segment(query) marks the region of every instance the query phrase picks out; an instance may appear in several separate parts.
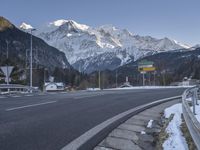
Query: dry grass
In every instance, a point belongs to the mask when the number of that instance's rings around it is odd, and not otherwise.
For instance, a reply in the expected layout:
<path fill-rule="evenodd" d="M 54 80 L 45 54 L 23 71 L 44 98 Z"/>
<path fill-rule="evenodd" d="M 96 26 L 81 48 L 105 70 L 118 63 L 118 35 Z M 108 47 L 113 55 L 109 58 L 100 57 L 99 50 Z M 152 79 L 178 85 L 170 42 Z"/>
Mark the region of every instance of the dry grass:
<path fill-rule="evenodd" d="M 183 135 L 185 138 L 188 145 L 189 150 L 197 150 L 197 149 L 190 134 L 186 124 L 184 120 L 183 116 L 182 114 L 182 119 L 183 123 L 181 125 L 181 130 L 183 134 Z"/>
<path fill-rule="evenodd" d="M 166 132 L 167 131 L 165 131 L 168 125 L 173 118 L 174 116 L 174 114 L 171 114 L 169 118 L 164 120 L 163 126 L 160 133 L 157 135 L 156 140 L 156 150 L 162 150 L 163 149 L 162 146 L 164 142 L 169 136 Z"/>

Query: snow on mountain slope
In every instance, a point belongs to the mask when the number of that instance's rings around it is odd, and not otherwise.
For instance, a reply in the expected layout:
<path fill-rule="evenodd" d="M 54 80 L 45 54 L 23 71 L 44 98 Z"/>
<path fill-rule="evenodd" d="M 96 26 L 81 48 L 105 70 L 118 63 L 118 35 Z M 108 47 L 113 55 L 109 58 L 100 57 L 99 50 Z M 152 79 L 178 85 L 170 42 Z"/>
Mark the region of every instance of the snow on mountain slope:
<path fill-rule="evenodd" d="M 188 48 L 186 46 L 168 38 L 158 39 L 148 36 L 141 36 L 132 34 L 128 30 L 124 29 L 119 29 L 111 25 L 106 25 L 95 28 L 82 24 L 80 24 L 72 20 L 57 20 L 41 27 L 35 33 L 35 35 L 45 40 L 49 44 L 61 50 L 65 53 L 68 60 L 76 69 L 81 69 L 81 71 L 90 72 L 100 69 L 115 69 L 118 66 L 126 64 L 131 61 L 134 61 L 138 59 L 147 55 L 151 55 L 155 53 L 172 50 L 179 49 Z M 107 68 L 106 68 L 106 64 L 113 64 L 111 65 L 107 65 Z"/>
<path fill-rule="evenodd" d="M 34 28 L 30 25 L 23 22 L 20 26 L 20 29 L 25 30 L 33 29 Z"/>

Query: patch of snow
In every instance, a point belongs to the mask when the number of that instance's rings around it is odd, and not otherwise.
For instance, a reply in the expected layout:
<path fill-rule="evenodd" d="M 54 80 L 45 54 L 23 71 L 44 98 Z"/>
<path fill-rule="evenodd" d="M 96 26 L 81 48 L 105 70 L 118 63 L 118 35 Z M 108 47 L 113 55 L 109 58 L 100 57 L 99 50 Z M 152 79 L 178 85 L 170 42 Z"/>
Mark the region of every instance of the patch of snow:
<path fill-rule="evenodd" d="M 189 97 L 185 99 L 188 101 L 192 101 L 192 97 Z"/>
<path fill-rule="evenodd" d="M 175 43 L 183 47 L 184 48 L 188 49 L 192 47 L 186 44 L 183 44 L 175 40 L 173 40 Z"/>
<path fill-rule="evenodd" d="M 25 30 L 33 29 L 33 27 L 31 25 L 27 24 L 24 22 L 20 25 L 20 29 Z"/>
<path fill-rule="evenodd" d="M 116 88 L 104 89 L 107 90 L 123 90 L 138 89 L 159 89 L 164 88 L 162 89 L 169 88 L 183 88 L 194 87 L 192 86 L 134 86 L 132 87 L 126 87 L 120 88 Z"/>
<path fill-rule="evenodd" d="M 153 120 L 150 120 L 147 125 L 147 128 L 152 128 L 152 126 Z"/>
<path fill-rule="evenodd" d="M 88 88 L 85 90 L 90 91 L 99 91 L 101 89 L 99 88 Z"/>
<path fill-rule="evenodd" d="M 86 30 L 90 27 L 89 26 L 82 24 L 80 24 L 72 20 L 68 20 L 60 19 L 61 20 L 57 20 L 55 21 L 50 23 L 50 25 L 53 25 L 58 27 L 61 26 L 66 23 L 70 23 L 74 25 L 76 27 L 81 30 Z"/>
<path fill-rule="evenodd" d="M 78 29 L 85 30 L 89 29 L 89 26 L 83 24 L 79 24 L 76 22 L 72 20 L 71 20 L 75 25 Z"/>
<path fill-rule="evenodd" d="M 188 150 L 188 146 L 184 137 L 183 138 L 183 133 L 181 131 L 180 126 L 182 123 L 182 117 L 181 119 L 182 111 L 182 104 L 180 103 L 167 108 L 164 110 L 164 114 L 165 118 L 168 118 L 172 115 L 170 114 L 174 114 L 174 116 L 173 118 L 168 125 L 166 129 L 166 133 L 167 132 L 169 136 L 163 144 L 163 146 L 162 144 L 164 150 Z"/>
<path fill-rule="evenodd" d="M 68 33 L 67 36 L 68 37 L 72 36 L 72 34 Z"/>
<path fill-rule="evenodd" d="M 55 26 L 60 26 L 67 22 L 67 20 L 61 19 L 60 20 L 56 20 L 56 21 L 49 23 L 52 24 Z"/>
<path fill-rule="evenodd" d="M 141 131 L 141 134 L 146 134 L 146 132 L 145 131 Z"/>

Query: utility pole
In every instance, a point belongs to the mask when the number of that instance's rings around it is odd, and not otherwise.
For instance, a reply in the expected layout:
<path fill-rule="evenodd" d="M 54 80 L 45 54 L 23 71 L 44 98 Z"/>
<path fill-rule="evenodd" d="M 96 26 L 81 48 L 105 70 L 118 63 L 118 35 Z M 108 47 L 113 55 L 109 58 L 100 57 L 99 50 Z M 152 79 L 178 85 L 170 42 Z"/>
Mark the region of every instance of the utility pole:
<path fill-rule="evenodd" d="M 9 43 L 6 39 L 7 47 L 6 59 L 7 61 L 7 77 L 6 82 L 7 80 L 7 85 L 9 85 L 9 81 L 8 72 L 8 45 Z M 9 88 L 8 91 L 9 93 Z"/>
<path fill-rule="evenodd" d="M 155 78 L 156 71 L 154 71 L 154 87 L 156 85 Z"/>
<path fill-rule="evenodd" d="M 31 87 L 30 91 L 32 94 L 32 28 L 31 30 L 31 37 L 30 50 L 30 89 Z"/>
<path fill-rule="evenodd" d="M 80 86 L 81 78 L 81 66 L 79 64 L 79 72 L 78 79 L 78 83 Z"/>
<path fill-rule="evenodd" d="M 46 79 L 46 74 L 45 74 L 47 69 L 44 67 L 44 78 L 43 76 L 44 80 L 43 83 L 44 81 L 43 85 L 44 83 L 43 87 L 43 91 L 45 91 L 45 87 Z"/>
<path fill-rule="evenodd" d="M 99 89 L 101 89 L 101 78 L 100 69 L 99 72 Z"/>
<path fill-rule="evenodd" d="M 6 39 L 7 46 L 7 50 L 6 57 L 8 61 L 8 45 L 9 43 Z"/>
<path fill-rule="evenodd" d="M 116 69 L 116 89 L 118 85 L 118 73 Z"/>
<path fill-rule="evenodd" d="M 101 88 L 104 89 L 104 83 L 105 85 L 104 80 L 105 72 L 100 73 L 103 75 L 101 75 L 101 79 L 102 85 L 101 83 Z"/>
<path fill-rule="evenodd" d="M 149 71 L 149 86 L 151 86 L 151 73 Z"/>
<path fill-rule="evenodd" d="M 163 85 L 165 86 L 166 85 L 166 81 L 165 76 L 166 70 L 164 70 L 161 72 L 163 79 Z"/>
<path fill-rule="evenodd" d="M 142 72 L 143 84 L 144 87 L 145 85 L 145 72 Z"/>

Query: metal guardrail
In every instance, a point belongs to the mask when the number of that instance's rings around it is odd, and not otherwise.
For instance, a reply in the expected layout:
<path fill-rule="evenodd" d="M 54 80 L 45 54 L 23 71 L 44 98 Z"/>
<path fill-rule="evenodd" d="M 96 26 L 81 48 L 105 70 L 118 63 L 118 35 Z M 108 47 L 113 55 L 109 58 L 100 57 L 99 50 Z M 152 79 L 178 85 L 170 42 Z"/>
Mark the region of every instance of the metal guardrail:
<path fill-rule="evenodd" d="M 185 120 L 187 126 L 194 142 L 198 150 L 200 150 L 200 121 L 199 123 L 195 116 L 196 112 L 196 105 L 200 105 L 198 103 L 198 92 L 199 88 L 197 86 L 195 87 L 190 88 L 186 90 L 185 90 L 182 96 L 182 104 L 183 116 Z M 193 101 L 189 101 L 188 98 L 191 98 L 192 100 Z M 192 111 L 190 107 L 190 106 L 192 103 Z"/>
<path fill-rule="evenodd" d="M 17 84 L 8 84 L 10 85 L 4 84 L 0 84 L 0 94 L 5 93 L 3 92 L 8 91 L 8 93 L 10 93 L 22 91 L 30 92 L 30 91 L 34 92 L 38 92 L 40 90 L 33 88 L 31 88 L 28 86 Z"/>
<path fill-rule="evenodd" d="M 4 84 L 0 84 L 0 89 L 7 89 L 8 88 L 13 89 L 11 88 L 16 89 L 21 88 L 28 89 L 31 87 L 27 86 L 26 86 L 18 84 L 8 84 L 10 85 Z"/>

